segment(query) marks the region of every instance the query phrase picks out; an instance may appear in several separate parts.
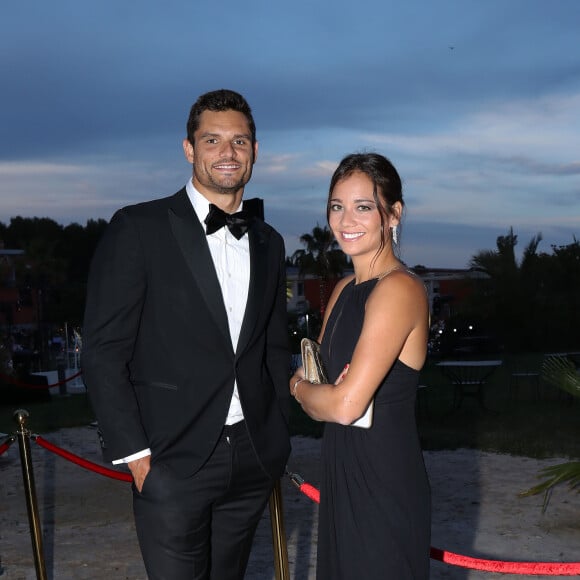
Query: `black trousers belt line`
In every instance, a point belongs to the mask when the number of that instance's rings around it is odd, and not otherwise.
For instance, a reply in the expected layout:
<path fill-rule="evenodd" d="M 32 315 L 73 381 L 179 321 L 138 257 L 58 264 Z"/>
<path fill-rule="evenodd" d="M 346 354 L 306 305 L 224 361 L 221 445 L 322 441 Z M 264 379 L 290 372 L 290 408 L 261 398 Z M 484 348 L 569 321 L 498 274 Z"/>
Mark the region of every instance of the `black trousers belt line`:
<path fill-rule="evenodd" d="M 238 437 L 247 433 L 246 424 L 244 420 L 238 422 L 231 425 L 224 425 L 222 432 L 222 436 L 225 437 L 234 438 Z"/>

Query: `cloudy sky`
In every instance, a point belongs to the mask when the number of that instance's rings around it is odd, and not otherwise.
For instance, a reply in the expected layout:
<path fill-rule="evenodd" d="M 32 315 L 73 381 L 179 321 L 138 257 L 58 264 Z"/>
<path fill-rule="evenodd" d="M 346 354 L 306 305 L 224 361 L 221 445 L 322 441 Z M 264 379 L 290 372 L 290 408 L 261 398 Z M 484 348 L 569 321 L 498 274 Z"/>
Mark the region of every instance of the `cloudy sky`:
<path fill-rule="evenodd" d="M 495 239 L 513 227 L 521 250 L 538 231 L 543 235 L 540 251 L 580 238 L 580 0 L 361 0 L 356 2 L 317 0 L 272 1 L 134 0 L 25 0 L 3 3 L 0 30 L 0 222 L 7 224 L 12 216 L 49 217 L 63 224 L 110 217 L 119 206 L 175 193 L 191 174 L 181 149 L 189 107 L 201 92 L 228 87 L 244 94 L 254 110 L 261 150 L 247 194 L 264 198 L 267 220 L 285 236 L 288 254 L 301 247 L 298 236 L 325 222 L 324 209 L 329 178 L 342 156 L 354 151 L 378 151 L 389 157 L 402 175 L 407 208 L 402 239 L 402 257 L 409 265 L 464 268 L 476 251 L 495 248 Z"/>

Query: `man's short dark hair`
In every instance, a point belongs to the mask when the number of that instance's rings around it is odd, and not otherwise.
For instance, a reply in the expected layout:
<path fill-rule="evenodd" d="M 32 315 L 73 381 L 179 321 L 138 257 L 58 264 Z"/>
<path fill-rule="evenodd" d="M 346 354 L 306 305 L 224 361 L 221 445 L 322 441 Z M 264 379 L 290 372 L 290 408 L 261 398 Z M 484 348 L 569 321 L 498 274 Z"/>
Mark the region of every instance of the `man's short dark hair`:
<path fill-rule="evenodd" d="M 207 110 L 217 112 L 232 110 L 242 113 L 247 118 L 251 134 L 252 144 L 256 143 L 256 128 L 251 109 L 244 97 L 235 91 L 224 89 L 218 90 L 206 93 L 200 96 L 191 108 L 187 124 L 187 139 L 194 146 L 194 135 L 199 126 L 201 114 Z"/>

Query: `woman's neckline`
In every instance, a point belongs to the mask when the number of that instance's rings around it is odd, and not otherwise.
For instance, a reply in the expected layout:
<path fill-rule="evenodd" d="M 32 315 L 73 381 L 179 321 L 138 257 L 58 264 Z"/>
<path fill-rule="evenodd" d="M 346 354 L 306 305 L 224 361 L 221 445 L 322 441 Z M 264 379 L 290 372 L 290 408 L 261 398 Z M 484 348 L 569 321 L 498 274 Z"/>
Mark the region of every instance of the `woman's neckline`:
<path fill-rule="evenodd" d="M 372 281 L 378 281 L 384 278 L 393 272 L 399 270 L 407 270 L 404 266 L 399 264 L 399 265 L 391 267 L 391 268 L 384 271 L 366 280 L 357 283 L 354 277 L 353 280 L 354 286 L 358 286 Z"/>

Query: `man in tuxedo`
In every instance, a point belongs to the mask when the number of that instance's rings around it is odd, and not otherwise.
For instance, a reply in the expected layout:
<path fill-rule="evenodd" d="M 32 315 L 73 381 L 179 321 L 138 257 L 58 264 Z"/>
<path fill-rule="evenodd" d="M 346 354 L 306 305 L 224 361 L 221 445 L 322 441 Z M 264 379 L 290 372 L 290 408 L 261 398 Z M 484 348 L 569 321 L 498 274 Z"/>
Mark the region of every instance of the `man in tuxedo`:
<path fill-rule="evenodd" d="M 186 158 L 193 166 L 193 176 L 182 189 L 172 196 L 123 208 L 114 215 L 94 255 L 89 278 L 84 326 L 82 365 L 84 378 L 98 422 L 106 460 L 127 464 L 133 476 L 133 508 L 140 547 L 150 579 L 185 580 L 201 579 L 224 580 L 243 578 L 254 534 L 276 479 L 282 476 L 289 453 L 287 381 L 289 376 L 284 247 L 282 236 L 249 211 L 242 198 L 258 152 L 253 116 L 247 101 L 235 91 L 219 90 L 201 95 L 191 109 L 183 147 Z"/>

